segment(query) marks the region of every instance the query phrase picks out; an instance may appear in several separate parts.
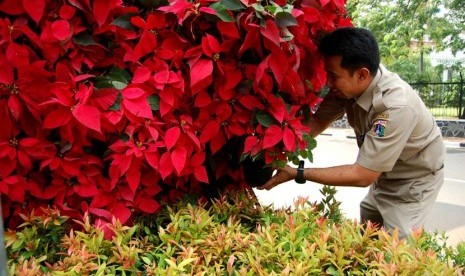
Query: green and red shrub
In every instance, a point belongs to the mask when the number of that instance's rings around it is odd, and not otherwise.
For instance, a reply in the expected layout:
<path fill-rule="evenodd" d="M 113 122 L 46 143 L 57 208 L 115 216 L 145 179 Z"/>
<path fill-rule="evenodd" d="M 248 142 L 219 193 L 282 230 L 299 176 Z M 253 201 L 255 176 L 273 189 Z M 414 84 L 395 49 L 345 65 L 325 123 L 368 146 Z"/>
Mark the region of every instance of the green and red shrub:
<path fill-rule="evenodd" d="M 293 160 L 298 156 L 309 157 L 312 141 L 305 135 L 309 128 L 304 124 L 320 100 L 317 93 L 325 84 L 325 72 L 315 44 L 321 35 L 339 26 L 351 24 L 345 17 L 344 0 L 271 1 L 222 0 L 218 1 L 172 1 L 162 4 L 157 1 L 88 0 L 32 1 L 4 0 L 0 5 L 0 189 L 3 214 L 10 226 L 17 223 L 17 213 L 52 204 L 69 216 L 78 218 L 88 211 L 99 223 L 109 222 L 113 215 L 125 224 L 133 215 L 155 213 L 160 209 L 160 202 L 173 200 L 185 193 L 205 194 L 205 187 L 246 188 L 241 160 L 248 156 L 265 160 L 265 164 Z"/>

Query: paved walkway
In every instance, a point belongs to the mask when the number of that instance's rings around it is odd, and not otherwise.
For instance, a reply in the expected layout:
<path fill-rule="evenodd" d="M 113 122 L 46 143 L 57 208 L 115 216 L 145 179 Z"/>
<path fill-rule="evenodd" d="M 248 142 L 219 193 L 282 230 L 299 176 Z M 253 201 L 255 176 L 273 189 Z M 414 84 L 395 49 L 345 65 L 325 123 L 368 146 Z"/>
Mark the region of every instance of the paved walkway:
<path fill-rule="evenodd" d="M 425 230 L 432 231 L 437 230 L 440 232 L 444 231 L 448 237 L 448 244 L 455 245 L 460 241 L 465 240 L 465 216 L 463 215 L 465 208 L 465 180 L 458 180 L 462 174 L 449 176 L 453 181 L 445 183 L 438 197 L 438 201 L 431 214 L 425 226 Z M 356 159 L 358 149 L 351 130 L 333 129 L 329 129 L 317 138 L 318 145 L 313 152 L 314 156 L 314 163 L 306 162 L 306 167 L 324 167 L 347 164 L 353 163 Z M 268 191 L 254 190 L 261 204 L 268 205 L 273 205 L 277 208 L 293 207 L 293 201 L 299 197 L 307 197 L 310 202 L 319 201 L 322 197 L 319 191 L 323 186 L 316 183 L 308 182 L 304 185 L 298 184 L 293 181 L 289 181 Z M 341 202 L 341 211 L 349 218 L 359 220 L 359 202 L 364 198 L 368 188 L 344 187 L 337 187 L 336 199 Z M 445 139 L 447 149 L 455 149 L 463 154 L 465 153 L 465 148 L 461 147 L 459 143 L 465 143 L 465 138 L 457 139 L 447 139 Z M 448 178 L 447 171 L 446 172 L 446 178 Z"/>

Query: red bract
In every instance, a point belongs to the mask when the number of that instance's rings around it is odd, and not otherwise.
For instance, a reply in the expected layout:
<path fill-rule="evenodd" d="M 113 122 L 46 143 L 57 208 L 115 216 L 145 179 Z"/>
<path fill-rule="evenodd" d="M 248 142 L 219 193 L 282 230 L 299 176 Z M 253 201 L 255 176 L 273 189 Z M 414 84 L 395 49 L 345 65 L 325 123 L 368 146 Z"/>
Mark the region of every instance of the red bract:
<path fill-rule="evenodd" d="M 184 193 L 202 193 L 207 190 L 246 189 L 242 159 L 250 157 L 266 164 L 294 160 L 299 156 L 310 156 L 312 145 L 305 122 L 319 103 L 318 91 L 325 85 L 326 77 L 322 60 L 317 50 L 318 39 L 325 32 L 350 24 L 344 13 L 344 0 L 276 1 L 219 1 L 215 0 L 173 1 L 161 6 L 153 6 L 156 1 L 125 1 L 117 0 L 19 1 L 7 0 L 0 3 L 0 11 L 4 16 L 0 21 L 0 123 L 0 189 L 4 214 L 13 225 L 18 222 L 14 216 L 23 211 L 53 203 L 69 216 L 78 218 L 88 214 L 111 235 L 111 230 L 117 219 L 124 224 L 141 215 L 156 213 L 161 207 L 159 202 L 179 199 Z"/>

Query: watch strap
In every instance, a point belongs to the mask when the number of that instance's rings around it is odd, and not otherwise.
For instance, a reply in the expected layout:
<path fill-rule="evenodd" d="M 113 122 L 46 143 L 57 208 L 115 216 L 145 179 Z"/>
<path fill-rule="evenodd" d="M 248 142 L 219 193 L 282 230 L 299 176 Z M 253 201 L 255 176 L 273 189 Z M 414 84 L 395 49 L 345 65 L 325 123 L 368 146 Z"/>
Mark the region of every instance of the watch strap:
<path fill-rule="evenodd" d="M 302 184 L 306 183 L 306 181 L 304 177 L 304 162 L 302 159 L 299 163 L 297 170 L 297 175 L 295 179 L 296 183 Z"/>

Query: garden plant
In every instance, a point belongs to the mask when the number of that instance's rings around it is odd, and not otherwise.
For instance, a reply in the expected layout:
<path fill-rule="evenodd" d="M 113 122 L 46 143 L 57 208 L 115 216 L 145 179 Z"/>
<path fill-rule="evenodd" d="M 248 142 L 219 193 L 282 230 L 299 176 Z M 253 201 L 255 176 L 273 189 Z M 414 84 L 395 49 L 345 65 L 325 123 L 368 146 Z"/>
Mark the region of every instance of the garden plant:
<path fill-rule="evenodd" d="M 311 150 L 315 145 L 305 123 L 320 100 L 318 93 L 325 84 L 325 71 L 316 47 L 319 37 L 339 26 L 351 25 L 350 20 L 345 18 L 344 0 L 276 1 L 223 0 L 219 1 L 97 0 L 45 0 L 27 1 L 5 0 L 0 3 L 0 154 L 0 192 L 6 225 L 13 227 L 22 221 L 18 215 L 52 205 L 71 218 L 81 219 L 87 211 L 93 222 L 104 225 L 111 222 L 114 215 L 122 224 L 130 223 L 136 216 L 156 213 L 161 207 L 160 202 L 171 202 L 187 193 L 214 197 L 219 190 L 248 188 L 244 175 L 244 162 L 258 160 L 264 165 L 296 161 L 298 157 L 311 158 Z"/>
<path fill-rule="evenodd" d="M 110 239 L 105 239 L 104 229 L 93 226 L 88 214 L 81 220 L 70 220 L 55 209 L 44 209 L 41 215 L 32 214 L 24 218 L 24 223 L 15 230 L 7 232 L 6 239 L 9 259 L 8 264 L 10 275 L 409 275 L 464 275 L 465 263 L 465 241 L 454 248 L 446 245 L 440 236 L 417 231 L 407 240 L 399 240 L 396 234 L 391 235 L 371 224 L 365 225 L 344 218 L 340 211 L 334 188 L 323 187 L 323 201 L 311 203 L 302 198 L 296 200 L 294 208 L 275 210 L 269 207 L 261 207 L 251 191 L 233 192 L 209 201 L 196 200 L 191 196 L 169 206 L 165 206 L 156 215 L 139 218 L 133 226 L 125 226 L 115 219 L 110 226 L 115 235 Z"/>

